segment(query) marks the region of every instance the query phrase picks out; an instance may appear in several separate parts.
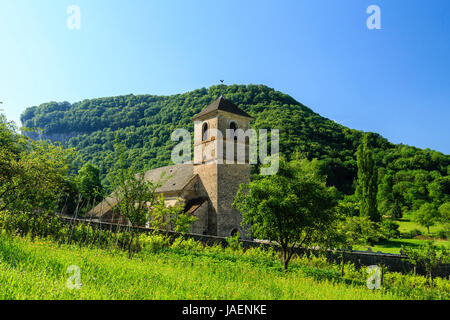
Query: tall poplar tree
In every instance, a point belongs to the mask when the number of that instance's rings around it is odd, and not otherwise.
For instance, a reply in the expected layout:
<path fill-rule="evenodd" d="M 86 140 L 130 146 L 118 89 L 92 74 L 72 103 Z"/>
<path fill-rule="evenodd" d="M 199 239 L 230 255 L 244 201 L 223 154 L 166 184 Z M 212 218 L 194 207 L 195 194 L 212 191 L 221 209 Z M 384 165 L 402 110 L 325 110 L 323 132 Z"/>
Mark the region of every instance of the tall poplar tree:
<path fill-rule="evenodd" d="M 360 203 L 360 216 L 368 216 L 373 222 L 379 222 L 381 218 L 377 208 L 377 170 L 374 163 L 373 154 L 369 146 L 369 135 L 365 133 L 362 144 L 358 148 L 356 155 L 357 155 L 357 166 L 358 166 L 356 194 Z"/>

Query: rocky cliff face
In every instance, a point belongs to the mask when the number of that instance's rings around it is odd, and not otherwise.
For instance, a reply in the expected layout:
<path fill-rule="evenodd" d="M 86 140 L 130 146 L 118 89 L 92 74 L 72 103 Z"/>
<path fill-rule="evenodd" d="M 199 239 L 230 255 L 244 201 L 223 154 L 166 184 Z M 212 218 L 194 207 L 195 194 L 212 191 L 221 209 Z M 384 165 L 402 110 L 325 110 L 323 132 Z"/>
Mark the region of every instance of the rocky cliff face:
<path fill-rule="evenodd" d="M 55 142 L 59 142 L 63 144 L 67 143 L 70 139 L 79 135 L 83 134 L 82 132 L 60 133 L 54 133 L 48 134 L 36 132 L 28 132 L 22 131 L 22 134 L 28 137 L 33 140 L 37 141 L 38 140 L 48 140 L 54 143 Z"/>

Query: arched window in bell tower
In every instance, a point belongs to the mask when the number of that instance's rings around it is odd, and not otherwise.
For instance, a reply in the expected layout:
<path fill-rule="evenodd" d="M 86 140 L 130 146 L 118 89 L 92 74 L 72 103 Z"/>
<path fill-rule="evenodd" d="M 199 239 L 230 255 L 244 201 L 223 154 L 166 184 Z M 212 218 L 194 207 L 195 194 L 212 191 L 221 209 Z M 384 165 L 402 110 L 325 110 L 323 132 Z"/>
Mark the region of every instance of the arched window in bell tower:
<path fill-rule="evenodd" d="M 230 121 L 229 129 L 233 130 L 232 131 L 233 137 L 234 135 L 234 140 L 237 141 L 237 135 L 236 137 L 235 133 L 237 129 L 237 125 L 236 122 L 232 121 L 231 123 Z"/>
<path fill-rule="evenodd" d="M 208 124 L 209 123 L 205 122 L 202 127 L 202 141 L 206 141 L 208 137 L 206 136 L 208 129 Z"/>

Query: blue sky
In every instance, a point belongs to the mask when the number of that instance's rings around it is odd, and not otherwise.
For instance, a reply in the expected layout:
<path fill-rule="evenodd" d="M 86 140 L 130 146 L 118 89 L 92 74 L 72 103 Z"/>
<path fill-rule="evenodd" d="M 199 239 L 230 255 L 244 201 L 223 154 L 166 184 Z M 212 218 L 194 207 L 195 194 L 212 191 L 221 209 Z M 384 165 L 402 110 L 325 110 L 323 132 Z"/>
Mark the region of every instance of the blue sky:
<path fill-rule="evenodd" d="M 224 78 L 226 84 L 264 84 L 290 95 L 322 115 L 351 128 L 380 133 L 394 143 L 403 143 L 450 153 L 450 3 L 446 0 L 417 1 L 413 0 L 291 0 L 229 0 L 225 1 L 207 0 L 70 0 L 16 0 L 0 2 L 0 100 L 8 118 L 19 123 L 20 114 L 27 107 L 50 101 L 65 101 L 74 102 L 89 98 L 128 94 L 149 94 L 170 95 L 217 84 Z M 381 30 L 369 30 L 366 25 L 368 6 L 373 4 L 381 8 Z M 65 25 L 69 15 L 66 11 L 69 5 L 78 5 L 81 11 L 81 30 L 71 30 Z"/>

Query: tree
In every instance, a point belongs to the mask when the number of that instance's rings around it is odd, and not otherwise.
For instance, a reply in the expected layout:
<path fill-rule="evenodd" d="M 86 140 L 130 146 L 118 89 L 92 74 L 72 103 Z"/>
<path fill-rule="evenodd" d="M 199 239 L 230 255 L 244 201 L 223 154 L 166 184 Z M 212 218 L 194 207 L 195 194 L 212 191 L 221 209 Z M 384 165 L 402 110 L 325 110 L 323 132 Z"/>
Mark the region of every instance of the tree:
<path fill-rule="evenodd" d="M 18 175 L 19 171 L 16 165 L 15 166 L 16 162 L 19 158 L 19 154 L 26 149 L 25 148 L 26 139 L 15 133 L 16 127 L 13 122 L 7 120 L 4 114 L 0 112 L 0 186 L 3 186 L 6 182 L 6 184 L 12 180 L 14 176 Z"/>
<path fill-rule="evenodd" d="M 113 193 L 118 202 L 117 207 L 120 214 L 129 220 L 133 226 L 144 226 L 148 223 L 157 231 L 171 229 L 183 233 L 188 231 L 191 225 L 196 219 L 184 212 L 184 204 L 180 201 L 172 206 L 166 206 L 164 195 L 157 195 L 156 190 L 170 177 L 166 177 L 164 171 L 158 181 L 152 181 L 146 178 L 143 170 L 138 171 L 134 164 L 130 167 L 126 167 L 125 154 L 125 148 L 117 135 L 115 147 L 115 163 L 111 171 L 108 176 L 110 183 L 114 191 Z"/>
<path fill-rule="evenodd" d="M 336 209 L 339 216 L 342 217 L 348 217 L 359 216 L 359 203 L 356 198 L 355 200 L 354 194 L 350 196 L 344 196 L 344 198 L 338 201 L 338 204 Z"/>
<path fill-rule="evenodd" d="M 439 215 L 439 220 L 444 226 L 445 230 L 449 233 L 450 233 L 450 202 L 445 202 L 447 203 L 443 203 L 438 209 Z"/>
<path fill-rule="evenodd" d="M 378 241 L 380 236 L 375 222 L 371 221 L 369 217 L 363 216 L 341 216 L 338 222 L 333 225 L 335 243 L 341 245 L 341 276 L 344 276 L 345 254 L 347 251 L 351 251 L 353 246 L 363 244 L 371 244 Z"/>
<path fill-rule="evenodd" d="M 242 226 L 250 226 L 250 232 L 254 237 L 277 242 L 281 248 L 281 258 L 285 271 L 297 247 L 307 246 L 320 237 L 316 235 L 327 226 L 334 218 L 334 208 L 336 204 L 336 193 L 334 188 L 327 187 L 324 180 L 313 167 L 317 167 L 317 161 L 299 160 L 288 163 L 284 159 L 280 159 L 280 172 L 276 175 L 264 177 L 241 186 L 235 198 L 233 205 L 242 212 Z"/>
<path fill-rule="evenodd" d="M 373 154 L 369 146 L 369 135 L 365 133 L 362 144 L 358 148 L 356 155 L 357 155 L 357 166 L 358 164 L 357 183 L 356 194 L 360 202 L 360 215 L 369 217 L 373 222 L 379 222 L 381 218 L 377 208 L 377 172 L 373 158 Z"/>
<path fill-rule="evenodd" d="M 399 219 L 402 217 L 402 213 L 400 203 L 395 194 L 393 190 L 393 176 L 389 173 L 384 175 L 381 183 L 378 188 L 377 199 L 378 208 L 381 215 L 382 214 L 387 215 L 395 219 Z"/>
<path fill-rule="evenodd" d="M 133 226 L 145 226 L 150 219 L 151 209 L 157 202 L 156 190 L 160 185 L 159 183 L 155 183 L 149 180 L 145 179 L 145 174 L 143 172 L 136 174 L 128 174 L 126 180 L 116 188 L 114 193 L 118 200 L 118 205 L 117 207 L 122 215 L 128 219 Z"/>
<path fill-rule="evenodd" d="M 439 205 L 448 201 L 450 201 L 450 176 L 445 176 L 447 177 L 440 177 L 436 179 L 428 185 L 429 195 L 433 202 Z"/>
<path fill-rule="evenodd" d="M 86 163 L 78 172 L 77 180 L 79 191 L 81 195 L 84 199 L 91 199 L 93 205 L 102 199 L 103 189 L 102 184 L 100 178 L 100 169 L 94 166 L 90 163 Z"/>
<path fill-rule="evenodd" d="M 125 159 L 125 147 L 121 142 L 117 133 L 116 138 L 114 158 L 114 165 L 109 172 L 108 177 L 110 184 L 114 191 L 113 194 L 117 201 L 117 209 L 121 215 L 125 217 L 134 226 L 144 226 L 150 219 L 150 209 L 157 203 L 156 190 L 161 185 L 161 181 L 153 182 L 145 178 L 145 172 L 141 171 L 138 174 L 135 166 L 127 167 Z"/>
<path fill-rule="evenodd" d="M 60 146 L 56 146 L 43 142 L 34 142 L 27 146 L 28 150 L 23 151 L 16 157 L 11 160 L 9 164 L 13 170 L 13 174 L 5 181 L 0 185 L 0 211 L 7 209 L 11 211 L 32 212 L 39 210 L 42 212 L 52 211 L 56 209 L 64 193 L 65 182 L 70 170 L 73 153 L 73 149 L 64 149 Z"/>
<path fill-rule="evenodd" d="M 54 216 L 63 206 L 64 198 L 68 198 L 67 190 L 70 183 L 72 166 L 74 155 L 74 149 L 65 149 L 60 146 L 41 141 L 34 142 L 24 136 L 17 133 L 15 124 L 7 120 L 5 116 L 0 113 L 0 211 L 4 211 L 8 216 L 21 215 L 30 219 L 32 226 L 32 235 L 34 236 L 35 228 L 39 228 L 46 221 L 49 216 Z"/>
<path fill-rule="evenodd" d="M 340 226 L 340 232 L 345 236 L 347 245 L 350 247 L 357 245 L 367 244 L 372 245 L 380 239 L 381 235 L 378 227 L 376 223 L 372 221 L 369 217 L 364 216 L 362 217 L 349 217 L 342 222 Z"/>
<path fill-rule="evenodd" d="M 434 205 L 430 203 L 424 203 L 419 209 L 413 212 L 413 220 L 422 226 L 427 228 L 428 234 L 430 233 L 429 227 L 434 226 L 439 216 L 439 212 L 438 211 Z"/>
<path fill-rule="evenodd" d="M 450 255 L 448 250 L 444 247 L 440 247 L 433 245 L 432 241 L 428 241 L 426 245 L 423 245 L 417 248 L 403 247 L 402 246 L 402 250 L 407 257 L 408 255 L 408 259 L 414 267 L 414 275 L 416 274 L 416 270 L 418 266 L 423 267 L 428 275 L 429 275 L 430 285 L 433 286 L 433 282 L 432 271 L 440 264 L 445 264 L 450 262 Z"/>
<path fill-rule="evenodd" d="M 184 203 L 178 201 L 175 205 L 168 207 L 165 204 L 165 197 L 162 195 L 160 195 L 157 200 L 153 208 L 151 213 L 150 224 L 154 230 L 173 230 L 176 232 L 184 233 L 188 233 L 191 227 L 192 223 L 198 219 L 194 216 L 184 212 Z"/>

